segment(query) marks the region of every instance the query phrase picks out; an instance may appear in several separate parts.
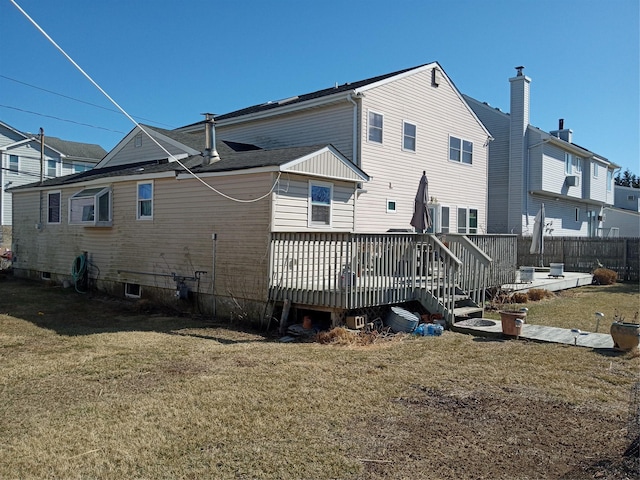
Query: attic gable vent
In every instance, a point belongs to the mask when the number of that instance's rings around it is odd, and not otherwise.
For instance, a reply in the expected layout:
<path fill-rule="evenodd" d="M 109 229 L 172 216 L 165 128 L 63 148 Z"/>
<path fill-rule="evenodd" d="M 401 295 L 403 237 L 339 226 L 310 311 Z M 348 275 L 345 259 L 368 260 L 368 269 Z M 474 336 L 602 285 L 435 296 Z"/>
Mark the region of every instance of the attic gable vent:
<path fill-rule="evenodd" d="M 442 80 L 442 75 L 439 69 L 437 68 L 433 68 L 432 71 L 432 86 L 437 87 L 438 87 Z"/>

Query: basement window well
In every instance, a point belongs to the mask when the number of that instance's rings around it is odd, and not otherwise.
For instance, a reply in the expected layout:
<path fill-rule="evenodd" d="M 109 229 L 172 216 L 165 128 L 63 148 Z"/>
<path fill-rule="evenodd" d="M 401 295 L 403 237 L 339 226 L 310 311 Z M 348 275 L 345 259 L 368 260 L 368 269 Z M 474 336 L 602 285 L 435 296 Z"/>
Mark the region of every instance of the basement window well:
<path fill-rule="evenodd" d="M 99 187 L 85 189 L 73 195 L 69 201 L 69 224 L 89 226 L 106 227 L 112 226 L 111 210 L 112 198 L 111 187 Z"/>

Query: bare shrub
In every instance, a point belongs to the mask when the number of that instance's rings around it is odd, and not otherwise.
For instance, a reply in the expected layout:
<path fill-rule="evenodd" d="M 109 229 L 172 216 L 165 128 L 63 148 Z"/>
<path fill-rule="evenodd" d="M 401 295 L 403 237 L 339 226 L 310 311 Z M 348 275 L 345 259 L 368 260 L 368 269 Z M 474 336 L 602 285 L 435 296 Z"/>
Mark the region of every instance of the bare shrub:
<path fill-rule="evenodd" d="M 532 301 L 538 301 L 547 298 L 552 297 L 555 295 L 553 293 L 545 289 L 530 289 L 527 295 L 529 300 Z"/>
<path fill-rule="evenodd" d="M 602 285 L 607 285 L 614 284 L 617 280 L 617 273 L 612 270 L 604 268 L 597 268 L 593 273 L 593 279 L 594 283 Z"/>
<path fill-rule="evenodd" d="M 510 300 L 511 303 L 519 303 L 517 304 L 523 303 L 527 303 L 528 301 L 528 297 L 527 293 L 519 292 L 515 292 L 515 293 L 511 295 Z"/>

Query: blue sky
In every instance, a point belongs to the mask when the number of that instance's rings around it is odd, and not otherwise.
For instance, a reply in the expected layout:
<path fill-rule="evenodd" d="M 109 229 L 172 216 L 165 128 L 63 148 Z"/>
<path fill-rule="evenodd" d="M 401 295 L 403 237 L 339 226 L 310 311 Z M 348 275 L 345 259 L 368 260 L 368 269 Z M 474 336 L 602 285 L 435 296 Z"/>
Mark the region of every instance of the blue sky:
<path fill-rule="evenodd" d="M 573 141 L 640 175 L 640 101 L 639 2 L 635 0 L 307 0 L 57 0 L 15 0 L 124 109 L 142 123 L 171 128 L 200 121 L 202 112 L 224 113 L 259 103 L 289 97 L 438 60 L 461 92 L 508 112 L 509 108 L 509 78 L 515 74 L 514 66 L 525 65 L 525 74 L 531 77 L 531 124 L 547 131 L 557 129 L 558 119 L 565 118 L 565 127 L 573 129 Z M 0 0 L 0 120 L 20 130 L 34 132 L 43 126 L 47 135 L 101 145 L 109 151 L 133 126 L 123 115 L 107 110 L 115 108 L 37 31 L 9 0 Z"/>

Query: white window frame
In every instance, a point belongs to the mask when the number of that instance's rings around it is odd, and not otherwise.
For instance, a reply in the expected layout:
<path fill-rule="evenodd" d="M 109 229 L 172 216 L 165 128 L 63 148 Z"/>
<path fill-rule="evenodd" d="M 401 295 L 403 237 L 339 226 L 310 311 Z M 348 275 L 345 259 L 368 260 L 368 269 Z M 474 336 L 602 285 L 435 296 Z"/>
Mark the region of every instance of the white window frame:
<path fill-rule="evenodd" d="M 405 151 L 415 153 L 417 149 L 417 124 L 407 121 L 402 121 L 402 150 Z M 413 127 L 414 131 L 413 136 L 408 134 L 406 130 L 407 126 Z M 413 144 L 413 148 L 407 147 L 407 140 L 412 140 Z"/>
<path fill-rule="evenodd" d="M 8 169 L 9 173 L 15 175 L 19 175 L 20 165 L 20 157 L 17 155 L 9 154 L 8 165 Z M 13 163 L 15 163 L 15 168 L 11 168 Z"/>
<path fill-rule="evenodd" d="M 573 165 L 572 160 L 572 156 L 569 152 L 565 152 L 565 157 L 564 161 L 565 165 L 565 175 L 572 175 L 572 171 Z"/>
<path fill-rule="evenodd" d="M 52 177 L 57 177 L 58 173 L 58 162 L 54 159 L 48 159 L 46 162 L 46 176 L 51 178 Z"/>
<path fill-rule="evenodd" d="M 90 165 L 79 163 L 74 162 L 73 165 L 73 173 L 81 173 L 93 169 Z"/>
<path fill-rule="evenodd" d="M 309 182 L 308 197 L 308 227 L 313 228 L 326 228 L 332 226 L 333 202 L 333 184 L 328 182 L 311 181 Z M 328 205 L 324 203 L 313 201 L 313 196 L 312 192 L 314 187 L 327 188 L 329 189 L 329 201 Z M 313 207 L 321 206 L 328 207 L 329 211 L 329 219 L 328 223 L 313 220 Z"/>
<path fill-rule="evenodd" d="M 606 185 L 607 192 L 611 192 L 612 191 L 613 177 L 613 172 L 611 169 L 607 169 L 607 181 L 606 179 L 607 187 Z"/>
<path fill-rule="evenodd" d="M 110 186 L 104 187 L 92 187 L 81 190 L 72 196 L 69 201 L 68 223 L 71 225 L 79 225 L 101 227 L 108 227 L 112 226 L 112 203 L 113 205 L 112 191 Z M 102 200 L 106 195 L 108 204 L 106 208 L 101 210 Z"/>
<path fill-rule="evenodd" d="M 479 211 L 477 208 L 467 207 L 458 207 L 457 210 L 456 229 L 457 233 L 466 234 L 478 234 L 478 228 Z M 460 220 L 461 218 L 461 212 L 464 212 L 465 221 L 464 230 L 461 230 Z M 475 217 L 476 223 L 475 227 L 471 227 L 471 212 L 475 212 Z"/>
<path fill-rule="evenodd" d="M 593 178 L 598 178 L 599 172 L 599 166 L 597 162 L 594 162 L 593 165 L 593 173 L 592 171 Z"/>
<path fill-rule="evenodd" d="M 473 142 L 465 139 L 461 137 L 457 137 L 453 135 L 449 135 L 448 148 L 448 157 L 449 161 L 460 164 L 465 165 L 473 165 Z M 452 140 L 456 140 L 459 141 L 459 149 L 457 146 L 456 148 L 452 147 Z M 455 150 L 458 154 L 458 158 L 452 158 L 451 152 Z M 469 161 L 465 161 L 465 154 L 469 155 Z"/>
<path fill-rule="evenodd" d="M 384 115 L 380 113 L 373 110 L 368 110 L 367 117 L 367 142 L 382 145 L 384 141 Z M 381 121 L 381 126 L 372 125 L 372 116 L 379 116 Z M 372 129 L 380 132 L 380 140 L 372 139 Z"/>
<path fill-rule="evenodd" d="M 386 201 L 386 211 L 387 213 L 396 214 L 397 212 L 397 203 L 396 199 L 392 198 L 387 198 Z M 392 206 L 393 208 L 390 207 Z"/>
<path fill-rule="evenodd" d="M 127 282 L 124 286 L 124 291 L 125 297 L 130 298 L 141 298 L 142 293 L 142 289 L 141 285 L 135 283 L 131 283 Z M 136 292 L 137 289 L 137 294 Z"/>
<path fill-rule="evenodd" d="M 573 165 L 574 171 L 578 174 L 580 174 L 582 171 L 582 158 L 574 155 L 573 158 Z"/>
<path fill-rule="evenodd" d="M 60 190 L 53 191 L 47 192 L 47 224 L 60 224 L 62 219 L 61 215 L 62 209 L 62 196 Z M 58 202 L 57 211 L 58 221 L 51 221 L 51 197 L 55 195 L 59 196 L 58 197 Z"/>
<path fill-rule="evenodd" d="M 451 207 L 445 205 L 440 206 L 440 210 L 439 229 L 441 233 L 450 233 L 450 225 Z M 443 220 L 446 219 L 446 225 L 445 227 Z M 444 213 L 445 208 L 447 215 L 445 217 Z"/>
<path fill-rule="evenodd" d="M 136 191 L 136 195 L 137 199 L 136 204 L 136 216 L 137 220 L 153 220 L 154 200 L 154 185 L 153 181 L 141 181 L 137 182 Z M 151 191 L 150 198 L 140 198 L 140 187 L 144 185 L 150 185 Z M 148 215 L 142 215 L 142 205 L 145 201 L 150 203 L 150 209 L 151 213 Z"/>

